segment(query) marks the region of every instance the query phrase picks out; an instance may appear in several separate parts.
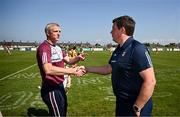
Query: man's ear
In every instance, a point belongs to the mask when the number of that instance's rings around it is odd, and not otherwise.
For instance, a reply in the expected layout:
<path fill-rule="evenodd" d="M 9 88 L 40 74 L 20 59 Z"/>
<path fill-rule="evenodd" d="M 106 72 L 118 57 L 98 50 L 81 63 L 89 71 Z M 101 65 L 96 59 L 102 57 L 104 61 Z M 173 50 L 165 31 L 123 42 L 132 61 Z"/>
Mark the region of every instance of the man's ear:
<path fill-rule="evenodd" d="M 48 31 L 46 35 L 49 36 L 49 32 Z"/>
<path fill-rule="evenodd" d="M 123 33 L 126 34 L 126 29 L 123 27 L 121 28 Z"/>

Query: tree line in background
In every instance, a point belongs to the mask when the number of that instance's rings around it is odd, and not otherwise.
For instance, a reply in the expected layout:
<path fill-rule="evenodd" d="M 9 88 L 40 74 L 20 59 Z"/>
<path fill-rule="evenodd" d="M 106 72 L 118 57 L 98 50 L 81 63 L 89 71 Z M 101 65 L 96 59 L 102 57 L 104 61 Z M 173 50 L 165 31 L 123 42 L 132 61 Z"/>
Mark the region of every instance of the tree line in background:
<path fill-rule="evenodd" d="M 82 42 L 79 43 L 75 42 L 74 43 L 70 42 L 65 42 L 67 43 L 61 42 L 63 43 L 58 43 L 59 46 L 64 47 L 68 47 L 66 46 L 70 47 L 74 46 L 86 48 L 88 47 L 89 48 L 97 47 L 98 48 L 107 48 L 116 47 L 117 45 L 118 44 L 107 43 L 109 44 L 103 45 L 99 43 L 94 44 L 90 44 L 89 42 L 84 43 Z M 16 46 L 17 47 L 24 46 L 39 47 L 37 46 L 41 43 L 35 42 L 37 41 L 33 42 L 28 42 L 30 41 L 25 42 L 19 41 L 20 42 L 15 41 L 11 40 L 13 41 L 7 41 L 3 40 L 5 41 L 0 41 L 0 46 L 5 46 L 12 47 Z M 180 43 L 171 43 L 164 45 L 163 45 L 159 43 L 144 43 L 147 47 L 152 48 L 164 47 L 171 48 L 180 48 Z"/>

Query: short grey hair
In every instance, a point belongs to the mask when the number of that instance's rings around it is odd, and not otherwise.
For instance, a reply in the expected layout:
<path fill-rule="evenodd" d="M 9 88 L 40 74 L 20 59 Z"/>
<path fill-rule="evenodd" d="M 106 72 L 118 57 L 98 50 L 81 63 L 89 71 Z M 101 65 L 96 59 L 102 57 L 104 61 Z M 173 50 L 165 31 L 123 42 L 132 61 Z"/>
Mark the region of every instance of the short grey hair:
<path fill-rule="evenodd" d="M 51 28 L 51 27 L 56 26 L 60 27 L 60 25 L 56 23 L 48 23 L 45 28 L 45 31 L 46 35 L 50 32 Z"/>

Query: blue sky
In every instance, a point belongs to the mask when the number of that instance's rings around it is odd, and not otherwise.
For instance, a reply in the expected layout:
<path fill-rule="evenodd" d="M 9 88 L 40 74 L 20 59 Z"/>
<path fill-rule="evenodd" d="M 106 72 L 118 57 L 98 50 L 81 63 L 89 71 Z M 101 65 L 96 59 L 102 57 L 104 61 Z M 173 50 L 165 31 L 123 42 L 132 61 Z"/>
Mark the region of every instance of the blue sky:
<path fill-rule="evenodd" d="M 98 43 L 102 44 L 113 43 L 112 38 L 110 33 L 112 25 L 112 20 L 117 17 L 124 15 L 128 15 L 134 18 L 136 22 L 136 27 L 134 37 L 138 40 L 142 42 L 153 42 L 157 43 L 166 44 L 171 42 L 180 43 L 180 0 L 0 0 L 0 41 L 6 40 L 11 41 L 11 40 L 18 41 L 34 41 L 41 42 L 46 39 L 44 31 L 45 24 L 52 22 L 56 22 L 60 24 L 62 28 L 62 35 L 60 41 L 63 42 L 89 42 L 93 44 Z"/>

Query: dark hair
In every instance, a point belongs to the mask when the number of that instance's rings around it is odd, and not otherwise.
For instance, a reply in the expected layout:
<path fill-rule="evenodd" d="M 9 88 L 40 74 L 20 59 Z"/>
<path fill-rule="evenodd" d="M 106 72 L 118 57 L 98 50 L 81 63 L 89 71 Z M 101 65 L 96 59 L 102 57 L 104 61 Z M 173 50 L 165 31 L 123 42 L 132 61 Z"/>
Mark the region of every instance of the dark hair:
<path fill-rule="evenodd" d="M 76 46 L 75 46 L 71 49 L 76 50 Z"/>
<path fill-rule="evenodd" d="M 126 16 L 122 16 L 114 19 L 113 22 L 114 23 L 116 23 L 119 30 L 121 27 L 124 27 L 126 31 L 126 34 L 129 36 L 133 36 L 134 31 L 135 27 L 135 22 L 132 17 L 125 15 Z"/>

